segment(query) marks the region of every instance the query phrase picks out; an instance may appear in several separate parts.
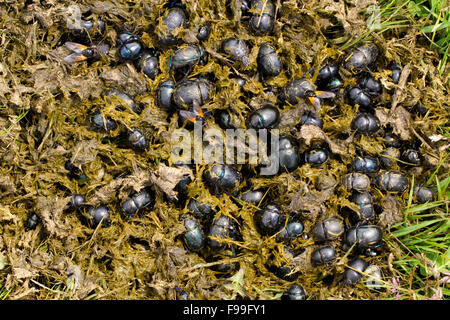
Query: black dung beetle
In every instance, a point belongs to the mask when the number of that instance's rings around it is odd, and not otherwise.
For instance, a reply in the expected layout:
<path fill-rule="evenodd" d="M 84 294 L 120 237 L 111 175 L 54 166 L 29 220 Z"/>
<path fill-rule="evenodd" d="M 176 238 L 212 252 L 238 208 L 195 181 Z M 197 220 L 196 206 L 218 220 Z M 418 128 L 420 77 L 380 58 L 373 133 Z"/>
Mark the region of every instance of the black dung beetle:
<path fill-rule="evenodd" d="M 147 50 L 145 50 L 142 54 L 137 61 L 136 65 L 138 70 L 142 72 L 146 75 L 151 79 L 155 79 L 155 77 L 161 73 L 161 72 L 159 68 L 159 59 L 158 57 Z"/>
<path fill-rule="evenodd" d="M 284 134 L 279 136 L 279 154 L 278 152 L 279 160 L 279 173 L 287 171 L 291 172 L 296 169 L 297 169 L 301 162 L 301 157 L 299 153 L 299 148 L 298 143 L 294 137 Z"/>
<path fill-rule="evenodd" d="M 364 108 L 368 108 L 372 103 L 372 98 L 366 91 L 362 89 L 358 86 L 350 86 L 346 89 L 348 97 L 352 105 L 356 105 L 357 103 L 360 107 Z"/>
<path fill-rule="evenodd" d="M 276 240 L 280 242 L 288 242 L 300 237 L 304 230 L 304 226 L 302 222 L 298 221 L 294 221 L 292 222 L 288 222 L 288 223 L 285 228 L 282 229 L 276 236 Z"/>
<path fill-rule="evenodd" d="M 276 107 L 271 104 L 264 104 L 261 108 L 257 109 L 250 114 L 248 122 L 248 127 L 255 129 L 270 129 L 274 128 L 279 125 L 280 119 L 280 112 Z"/>
<path fill-rule="evenodd" d="M 171 7 L 167 12 L 160 22 L 157 27 L 161 32 L 158 36 L 158 41 L 161 46 L 170 46 L 174 45 L 178 43 L 178 37 L 174 35 L 174 30 L 181 27 L 183 28 L 187 27 L 187 19 L 185 11 L 179 7 Z"/>
<path fill-rule="evenodd" d="M 378 172 L 380 168 L 380 164 L 378 158 L 369 156 L 357 156 L 353 159 L 352 164 L 352 166 L 355 171 L 360 172 L 367 174 L 370 174 Z"/>
<path fill-rule="evenodd" d="M 337 239 L 340 236 L 344 233 L 344 225 L 342 219 L 336 216 L 337 217 L 332 217 L 322 221 L 316 224 L 314 228 L 314 240 L 317 242 L 323 242 Z"/>
<path fill-rule="evenodd" d="M 343 178 L 343 184 L 347 189 L 348 191 L 355 190 L 361 192 L 367 191 L 370 187 L 371 181 L 370 183 L 370 178 L 366 175 L 362 173 L 353 172 L 348 174 Z"/>
<path fill-rule="evenodd" d="M 145 190 L 141 190 L 141 191 L 134 194 L 129 199 L 122 203 L 121 208 L 121 213 L 126 219 L 130 219 L 134 217 L 138 212 L 140 210 L 147 207 L 151 207 L 154 201 L 153 197 L 150 193 Z"/>
<path fill-rule="evenodd" d="M 311 261 L 313 265 L 320 265 L 328 263 L 332 261 L 336 258 L 336 251 L 334 247 L 332 246 L 325 246 L 315 249 L 311 255 Z"/>
<path fill-rule="evenodd" d="M 366 261 L 360 257 L 356 257 L 349 263 L 344 272 L 344 282 L 348 285 L 352 285 L 356 283 L 362 278 L 362 274 L 366 269 L 368 265 Z"/>
<path fill-rule="evenodd" d="M 329 151 L 324 149 L 323 149 L 318 148 L 306 151 L 303 155 L 303 161 L 306 163 L 311 165 L 311 167 L 315 167 L 315 168 L 319 167 L 327 161 L 329 156 Z"/>
<path fill-rule="evenodd" d="M 200 106 L 209 101 L 212 96 L 213 92 L 213 86 L 208 80 L 204 79 L 195 79 L 191 78 L 182 81 L 176 85 L 172 93 L 172 101 L 180 108 L 184 108 L 182 106 L 193 107 L 196 102 Z"/>
<path fill-rule="evenodd" d="M 306 293 L 303 287 L 299 284 L 293 284 L 283 295 L 281 298 L 283 300 L 306 300 Z"/>
<path fill-rule="evenodd" d="M 241 62 L 246 68 L 250 63 L 249 56 L 249 50 L 247 45 L 244 40 L 238 39 L 231 37 L 226 39 L 222 42 L 222 51 L 226 54 L 230 56 L 233 60 Z"/>
<path fill-rule="evenodd" d="M 101 112 L 100 109 L 96 109 L 91 117 L 91 121 L 95 128 L 99 130 L 106 131 L 106 132 L 114 130 L 118 127 L 117 122 L 112 119 L 108 117 L 104 117 Z"/>
<path fill-rule="evenodd" d="M 81 19 L 79 24 L 80 28 L 79 27 L 74 25 L 70 28 L 73 33 L 75 37 L 79 37 L 84 39 L 87 38 L 91 38 L 97 35 L 98 34 L 100 35 L 104 33 L 105 29 L 105 24 L 104 22 L 101 18 L 97 18 L 95 22 L 93 19 L 85 20 Z"/>
<path fill-rule="evenodd" d="M 86 201 L 83 195 L 79 194 L 73 194 L 70 199 L 69 203 L 70 207 L 74 209 L 79 211 L 80 210 L 85 206 L 86 206 Z"/>
<path fill-rule="evenodd" d="M 140 40 L 138 36 L 128 31 L 122 31 L 118 36 L 117 42 L 118 44 L 118 55 L 121 60 L 135 60 L 141 56 L 143 49 L 143 45 Z"/>
<path fill-rule="evenodd" d="M 138 108 L 134 100 L 127 94 L 119 90 L 115 89 L 109 89 L 104 91 L 102 95 L 107 102 L 115 104 L 116 103 L 120 103 L 117 107 L 116 106 L 117 110 L 123 111 L 123 107 L 127 108 L 135 113 L 139 113 L 140 110 Z"/>
<path fill-rule="evenodd" d="M 249 22 L 249 28 L 256 36 L 266 35 L 272 31 L 274 24 L 275 8 L 271 0 L 251 0 L 251 7 L 250 11 L 252 15 Z"/>
<path fill-rule="evenodd" d="M 243 89 L 247 81 L 243 78 L 239 76 L 233 76 L 234 81 L 238 84 L 241 89 Z"/>
<path fill-rule="evenodd" d="M 269 236 L 273 235 L 279 231 L 284 227 L 287 217 L 287 213 L 282 213 L 280 206 L 276 203 L 270 203 L 263 208 L 259 210 L 255 213 L 253 217 L 255 225 L 261 235 Z"/>
<path fill-rule="evenodd" d="M 212 30 L 211 25 L 208 21 L 206 24 L 199 28 L 201 29 L 198 30 L 197 39 L 200 41 L 205 41 L 208 39 L 210 35 Z"/>
<path fill-rule="evenodd" d="M 356 73 L 368 69 L 368 67 L 376 61 L 378 54 L 378 50 L 377 46 L 372 43 L 366 43 L 355 48 L 351 51 L 345 60 L 345 68 L 350 71 Z"/>
<path fill-rule="evenodd" d="M 159 107 L 165 110 L 169 110 L 172 109 L 172 97 L 175 86 L 175 82 L 171 79 L 165 79 L 159 86 L 157 93 L 157 103 Z"/>
<path fill-rule="evenodd" d="M 298 272 L 294 272 L 294 262 L 291 260 L 294 258 L 300 253 L 292 249 L 287 246 L 284 246 L 280 249 L 276 247 L 277 253 L 280 259 L 276 259 L 274 253 L 271 254 L 265 266 L 277 277 L 286 281 L 293 281 L 298 278 L 299 274 Z"/>
<path fill-rule="evenodd" d="M 206 57 L 206 52 L 202 50 L 202 48 L 196 45 L 185 45 L 178 49 L 169 60 L 169 67 L 174 68 L 172 69 L 177 69 L 185 67 L 191 67 L 197 64 L 204 64 Z"/>
<path fill-rule="evenodd" d="M 278 56 L 276 52 L 276 48 L 272 44 L 268 43 L 263 43 L 260 48 L 258 54 L 257 60 L 258 66 L 262 74 L 267 77 L 273 77 L 278 75 L 281 73 L 283 65 L 281 60 Z"/>
<path fill-rule="evenodd" d="M 34 213 L 28 218 L 25 224 L 28 229 L 30 230 L 34 230 L 40 222 L 41 220 L 38 215 Z"/>
<path fill-rule="evenodd" d="M 426 116 L 429 110 L 426 107 L 419 103 L 418 103 L 413 106 L 413 111 L 418 114 L 418 115 L 423 117 Z"/>
<path fill-rule="evenodd" d="M 392 167 L 400 157 L 400 151 L 396 148 L 390 147 L 388 148 L 383 150 L 379 158 L 381 164 L 383 168 L 388 169 Z"/>
<path fill-rule="evenodd" d="M 308 98 L 311 103 L 318 108 L 321 106 L 320 98 L 334 98 L 335 94 L 332 92 L 317 91 L 314 85 L 308 80 L 304 78 L 297 78 L 287 83 L 281 90 L 280 98 L 282 101 L 286 101 L 293 105 L 297 104 L 299 98 Z"/>
<path fill-rule="evenodd" d="M 242 178 L 241 173 L 231 166 L 224 164 L 216 164 L 210 166 L 204 173 L 204 177 L 209 186 L 213 194 L 230 193 L 236 190 L 239 186 L 241 182 Z"/>
<path fill-rule="evenodd" d="M 225 130 L 228 129 L 235 129 L 235 127 L 232 121 L 231 115 L 230 114 L 227 110 L 221 109 L 222 110 L 218 110 L 214 115 L 215 121 L 221 128 Z"/>
<path fill-rule="evenodd" d="M 423 161 L 423 157 L 421 153 L 417 150 L 412 149 L 408 149 L 403 153 L 402 158 L 408 165 L 420 165 Z"/>
<path fill-rule="evenodd" d="M 383 232 L 381 227 L 374 225 L 362 225 L 349 228 L 344 235 L 344 250 L 346 251 L 355 244 L 355 247 L 360 250 L 363 250 L 369 248 L 376 248 L 380 246 L 383 238 Z"/>
<path fill-rule="evenodd" d="M 395 148 L 400 148 L 401 146 L 401 142 L 396 136 L 388 135 L 384 137 L 383 142 L 384 146 L 388 148 L 392 147 Z"/>
<path fill-rule="evenodd" d="M 239 240 L 241 236 L 240 235 L 239 227 L 236 221 L 232 218 L 224 214 L 220 214 L 220 216 L 212 221 L 208 234 L 209 237 L 213 236 L 214 237 L 218 237 L 222 239 Z M 225 249 L 230 246 L 225 242 L 219 242 L 213 239 L 208 238 L 208 244 L 211 249 L 215 251 L 220 251 Z"/>
<path fill-rule="evenodd" d="M 325 65 L 320 68 L 317 77 L 316 82 L 319 84 L 328 84 L 331 80 L 336 78 L 339 77 L 339 66 L 336 62 L 332 62 L 330 63 Z"/>
<path fill-rule="evenodd" d="M 261 200 L 262 201 L 265 194 L 265 191 L 263 190 L 251 190 L 241 194 L 240 199 L 246 202 L 252 203 L 256 205 L 260 204 Z"/>
<path fill-rule="evenodd" d="M 395 62 L 391 62 L 388 66 L 388 69 L 392 71 L 392 75 L 391 76 L 393 83 L 397 84 L 399 81 L 402 70 L 402 69 L 401 65 Z"/>
<path fill-rule="evenodd" d="M 359 222 L 364 222 L 368 221 L 373 220 L 375 213 L 374 207 L 373 204 L 373 197 L 370 193 L 366 192 L 357 192 L 356 194 L 355 192 L 351 198 L 351 201 L 359 206 L 359 209 L 357 213 L 356 212 L 355 220 Z"/>
<path fill-rule="evenodd" d="M 69 160 L 68 159 L 65 163 L 65 169 L 69 171 L 69 177 L 78 181 L 79 184 L 82 184 L 88 180 L 88 178 L 85 173 L 83 173 L 81 169 L 76 166 Z"/>
<path fill-rule="evenodd" d="M 380 128 L 380 122 L 378 118 L 376 116 L 369 113 L 359 113 L 354 119 L 352 122 L 352 128 L 356 130 L 360 133 L 368 134 L 369 133 L 373 133 L 379 130 Z"/>
<path fill-rule="evenodd" d="M 100 206 L 98 207 L 92 207 L 88 208 L 87 212 L 91 218 L 91 223 L 94 228 L 95 228 L 101 223 L 102 223 L 102 227 L 108 227 L 111 223 L 110 216 L 112 212 L 110 208 L 107 206 Z"/>
<path fill-rule="evenodd" d="M 323 121 L 316 113 L 309 111 L 305 111 L 302 116 L 300 120 L 300 122 L 297 126 L 297 127 L 301 127 L 303 125 L 313 125 L 318 127 L 322 129 L 323 127 L 324 122 Z"/>
<path fill-rule="evenodd" d="M 237 254 L 236 255 L 236 250 L 233 246 L 214 254 L 208 258 L 208 261 L 214 262 L 223 261 L 223 263 L 215 264 L 209 268 L 217 273 L 215 273 L 215 277 L 227 277 L 231 276 L 233 272 L 239 268 L 239 262 L 227 262 L 222 260 L 226 259 L 235 258 Z"/>
<path fill-rule="evenodd" d="M 190 199 L 187 205 L 187 209 L 193 214 L 195 218 L 205 221 L 205 220 L 209 220 L 214 216 L 216 212 L 215 211 L 211 206 L 210 204 L 204 204 L 199 201 L 195 199 Z"/>
<path fill-rule="evenodd" d="M 137 151 L 142 151 L 146 149 L 148 147 L 149 143 L 148 139 L 144 136 L 140 130 L 134 128 L 130 131 L 128 133 L 128 143 L 130 147 Z"/>
<path fill-rule="evenodd" d="M 176 293 L 176 300 L 190 300 L 189 294 L 184 290 L 178 287 L 175 287 Z"/>
<path fill-rule="evenodd" d="M 424 187 L 423 187 L 416 185 L 413 189 L 413 194 L 418 202 L 420 203 L 424 203 L 428 202 L 433 201 L 434 197 L 434 193 L 431 189 Z"/>
<path fill-rule="evenodd" d="M 378 96 L 382 91 L 382 86 L 380 82 L 376 80 L 369 74 L 365 74 L 359 78 L 359 86 L 366 92 L 371 96 L 374 97 Z"/>
<path fill-rule="evenodd" d="M 392 171 L 385 171 L 380 173 L 375 176 L 374 183 L 376 187 L 384 191 L 396 193 L 402 193 L 408 188 L 409 182 L 407 178 L 403 176 L 401 172 L 390 170 Z"/>
<path fill-rule="evenodd" d="M 186 230 L 183 235 L 183 239 L 186 246 L 189 250 L 193 251 L 197 251 L 203 248 L 205 244 L 205 236 L 200 224 L 194 217 L 184 216 L 186 217 L 182 217 L 184 226 Z"/>

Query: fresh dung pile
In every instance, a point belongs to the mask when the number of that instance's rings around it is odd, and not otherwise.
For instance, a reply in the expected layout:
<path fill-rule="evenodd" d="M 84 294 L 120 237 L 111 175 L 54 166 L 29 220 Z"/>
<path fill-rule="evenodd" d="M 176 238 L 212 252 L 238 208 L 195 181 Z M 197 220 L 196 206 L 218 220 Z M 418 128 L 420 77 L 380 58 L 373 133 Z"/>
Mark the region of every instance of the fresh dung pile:
<path fill-rule="evenodd" d="M 387 284 L 392 272 L 392 260 L 401 249 L 385 242 L 391 226 L 404 218 L 404 210 L 411 195 L 414 203 L 433 201 L 437 191 L 423 186 L 437 166 L 444 172 L 449 170 L 449 163 L 444 161 L 449 141 L 440 132 L 449 117 L 448 82 L 436 72 L 437 56 L 423 46 L 413 29 L 389 32 L 343 51 L 338 45 L 342 39 L 356 39 L 367 30 L 363 10 L 376 1 L 272 1 L 268 0 L 192 1 L 62 1 L 7 1 L 1 4 L 0 89 L 0 278 L 11 299 L 328 299 L 382 299 L 390 296 Z M 257 164 L 249 160 L 255 147 L 249 139 L 239 146 L 248 155 L 243 163 L 221 164 L 225 151 L 198 162 L 174 161 L 175 146 L 174 133 L 185 132 L 198 144 L 198 129 L 225 133 L 229 130 L 253 130 L 267 135 L 268 154 L 258 154 Z M 202 135 L 200 144 L 214 147 L 215 140 Z M 276 171 L 264 174 L 263 169 L 276 162 Z"/>

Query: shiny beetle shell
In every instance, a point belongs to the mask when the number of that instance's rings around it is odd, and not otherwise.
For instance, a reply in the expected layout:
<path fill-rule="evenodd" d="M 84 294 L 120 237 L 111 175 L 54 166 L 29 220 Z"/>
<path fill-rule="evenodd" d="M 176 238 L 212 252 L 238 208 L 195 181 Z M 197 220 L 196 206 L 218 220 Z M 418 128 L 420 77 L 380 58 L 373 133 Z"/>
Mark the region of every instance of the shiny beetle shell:
<path fill-rule="evenodd" d="M 395 62 L 391 62 L 388 66 L 388 70 L 389 68 L 392 72 L 391 78 L 392 78 L 393 83 L 397 84 L 399 81 L 402 70 L 402 69 L 401 65 Z"/>
<path fill-rule="evenodd" d="M 283 294 L 282 299 L 283 300 L 306 300 L 306 293 L 303 287 L 299 284 L 294 284 Z"/>
<path fill-rule="evenodd" d="M 368 221 L 373 219 L 375 214 L 373 203 L 373 197 L 370 193 L 366 192 L 357 192 L 351 197 L 351 201 L 359 206 L 358 212 L 356 214 L 356 220 L 359 221 Z"/>
<path fill-rule="evenodd" d="M 252 15 L 249 22 L 249 28 L 254 34 L 258 36 L 265 35 L 269 34 L 272 30 L 274 25 L 275 8 L 271 0 L 251 0 L 251 7 L 250 11 Z"/>
<path fill-rule="evenodd" d="M 359 72 L 367 68 L 376 61 L 378 54 L 378 50 L 377 46 L 372 43 L 367 43 L 357 47 L 352 50 L 345 60 L 345 65 L 344 65 L 346 69 L 352 72 Z"/>
<path fill-rule="evenodd" d="M 147 138 L 143 135 L 141 131 L 137 129 L 132 129 L 132 130 L 128 132 L 128 142 L 131 147 L 135 150 L 140 151 L 144 150 L 148 147 L 149 143 Z"/>
<path fill-rule="evenodd" d="M 167 110 L 171 108 L 172 106 L 172 97 L 175 86 L 175 82 L 171 79 L 166 79 L 168 80 L 163 81 L 160 85 L 157 92 L 157 102 L 159 107 Z"/>
<path fill-rule="evenodd" d="M 306 111 L 302 116 L 299 124 L 300 126 L 305 125 L 312 125 L 316 126 L 320 128 L 323 128 L 323 124 L 324 124 L 323 120 L 316 114 L 315 113 L 310 111 Z"/>
<path fill-rule="evenodd" d="M 350 86 L 348 87 L 347 88 L 347 94 L 352 105 L 356 105 L 357 104 L 363 108 L 368 108 L 372 103 L 372 98 L 366 91 L 362 89 L 358 86 Z"/>
<path fill-rule="evenodd" d="M 83 195 L 79 194 L 73 194 L 70 199 L 70 203 L 69 201 L 70 207 L 71 207 L 77 210 L 80 210 L 86 205 L 86 201 Z"/>
<path fill-rule="evenodd" d="M 300 272 L 294 272 L 295 263 L 291 260 L 300 254 L 287 246 L 284 246 L 280 249 L 275 249 L 278 250 L 278 255 L 281 259 L 281 263 L 277 263 L 275 259 L 275 255 L 272 253 L 269 258 L 266 265 L 269 271 L 273 272 L 275 276 L 286 281 L 293 281 L 298 278 Z"/>
<path fill-rule="evenodd" d="M 209 167 L 204 173 L 204 177 L 207 183 L 208 183 L 213 194 L 231 193 L 237 189 L 240 184 L 242 177 L 239 171 L 232 167 L 228 165 L 222 164 L 216 164 Z"/>
<path fill-rule="evenodd" d="M 226 110 L 221 109 L 216 112 L 214 116 L 215 120 L 215 121 L 221 128 L 225 130 L 228 129 L 235 129 L 230 113 Z"/>
<path fill-rule="evenodd" d="M 258 205 L 264 197 L 265 193 L 263 190 L 249 190 L 251 191 L 244 192 L 240 197 L 240 199 L 246 202 L 252 203 Z"/>
<path fill-rule="evenodd" d="M 374 248 L 380 245 L 383 238 L 383 232 L 381 227 L 374 225 L 364 225 L 360 226 L 352 227 L 345 232 L 344 237 L 344 242 L 346 249 L 351 247 L 354 243 L 357 249 L 363 249 Z"/>
<path fill-rule="evenodd" d="M 190 212 L 191 211 L 195 218 L 202 220 L 208 220 L 214 216 L 215 212 L 209 203 L 204 204 L 199 201 L 195 199 L 190 199 L 188 203 L 187 208 Z"/>
<path fill-rule="evenodd" d="M 186 217 L 183 219 L 183 223 L 186 230 L 183 235 L 183 239 L 186 246 L 189 250 L 193 251 L 197 251 L 203 248 L 205 244 L 205 236 L 201 227 L 199 223 L 195 218 L 191 217 Z"/>
<path fill-rule="evenodd" d="M 355 171 L 360 172 L 367 174 L 370 174 L 378 172 L 380 168 L 380 164 L 378 158 L 369 156 L 357 156 L 353 159 L 352 164 L 352 166 Z"/>
<path fill-rule="evenodd" d="M 380 173 L 375 176 L 374 183 L 376 187 L 384 191 L 396 193 L 400 193 L 405 191 L 408 187 L 409 183 L 408 179 L 401 173 L 397 171 L 391 171 L 385 171 Z"/>
<path fill-rule="evenodd" d="M 271 203 L 267 205 L 262 209 L 258 210 L 254 215 L 253 219 L 256 226 L 260 234 L 270 236 L 280 231 L 282 227 L 284 227 L 287 218 L 287 214 L 281 212 L 280 206 L 276 203 Z"/>
<path fill-rule="evenodd" d="M 177 84 L 172 94 L 172 98 L 174 103 L 180 108 L 184 106 L 191 107 L 196 103 L 200 106 L 209 101 L 211 97 L 213 92 L 213 88 L 212 84 L 208 81 L 204 79 L 187 79 Z"/>
<path fill-rule="evenodd" d="M 423 159 L 423 157 L 421 153 L 417 150 L 412 149 L 408 149 L 403 153 L 402 157 L 405 162 L 410 165 L 419 165 L 422 163 Z"/>
<path fill-rule="evenodd" d="M 360 257 L 356 257 L 349 263 L 344 272 L 344 282 L 348 285 L 352 285 L 356 283 L 362 278 L 362 274 L 366 269 L 368 265 L 366 261 Z"/>
<path fill-rule="evenodd" d="M 336 217 L 331 217 L 321 222 L 317 223 L 314 229 L 314 240 L 318 242 L 322 242 L 326 241 L 335 240 L 344 233 L 344 226 L 343 222 L 340 218 Z"/>
<path fill-rule="evenodd" d="M 115 89 L 109 89 L 104 91 L 103 96 L 105 100 L 111 103 L 119 102 L 121 106 L 117 108 L 123 107 L 127 108 L 132 111 L 136 113 L 140 113 L 139 112 L 138 108 L 134 100 L 127 94 L 119 90 Z"/>
<path fill-rule="evenodd" d="M 303 78 L 299 79 L 295 79 L 287 83 L 282 89 L 281 95 L 281 99 L 286 101 L 293 105 L 297 103 L 299 98 L 303 98 L 315 95 L 314 94 L 315 88 L 313 84 L 307 80 Z"/>
<path fill-rule="evenodd" d="M 371 182 L 369 177 L 366 175 L 362 173 L 353 172 L 348 174 L 343 178 L 343 184 L 347 189 L 348 191 L 355 190 L 361 192 L 367 191 L 370 187 Z"/>
<path fill-rule="evenodd" d="M 111 213 L 111 209 L 107 206 L 101 206 L 97 207 L 93 207 L 89 208 L 88 213 L 91 218 L 91 222 L 93 227 L 95 228 L 101 223 L 103 228 L 104 227 L 108 227 L 111 223 L 110 217 Z"/>
<path fill-rule="evenodd" d="M 371 76 L 369 75 L 365 75 L 359 79 L 359 83 L 360 87 L 364 89 L 367 92 L 373 97 L 378 96 L 382 91 L 382 87 L 381 83 L 376 80 Z"/>
<path fill-rule="evenodd" d="M 390 147 L 388 148 L 383 150 L 379 158 L 381 164 L 383 168 L 388 169 L 392 167 L 400 157 L 400 151 L 396 148 Z"/>
<path fill-rule="evenodd" d="M 123 60 L 135 60 L 141 56 L 143 50 L 143 46 L 138 37 L 130 32 L 126 31 L 122 31 L 124 32 L 119 33 L 117 41 L 118 43 L 118 48 L 117 52 L 120 59 Z"/>
<path fill-rule="evenodd" d="M 271 104 L 265 104 L 260 108 L 252 112 L 249 118 L 248 127 L 256 129 L 270 129 L 274 128 L 279 124 L 280 120 L 280 112 L 276 107 Z"/>
<path fill-rule="evenodd" d="M 153 55 L 148 52 L 144 52 L 141 57 L 137 60 L 137 68 L 151 79 L 155 79 L 155 77 L 161 73 L 160 69 L 159 68 L 159 59 L 158 57 Z"/>
<path fill-rule="evenodd" d="M 416 198 L 416 200 L 420 203 L 424 203 L 433 201 L 434 197 L 434 192 L 430 189 L 425 187 L 421 187 L 416 185 L 413 189 L 413 194 Z"/>
<path fill-rule="evenodd" d="M 189 66 L 192 66 L 201 62 L 201 60 L 205 58 L 205 53 L 200 46 L 193 45 L 187 45 L 177 50 L 169 60 L 169 67 L 176 69 Z"/>
<path fill-rule="evenodd" d="M 27 219 L 25 224 L 26 228 L 31 229 L 29 230 L 34 230 L 37 226 L 41 220 L 38 215 L 34 213 Z"/>
<path fill-rule="evenodd" d="M 197 35 L 197 39 L 200 41 L 206 41 L 209 37 L 211 33 L 212 30 L 211 25 L 210 23 L 207 23 L 201 27 L 200 28 Z"/>
<path fill-rule="evenodd" d="M 232 37 L 225 39 L 222 43 L 222 51 L 226 54 L 233 58 L 232 59 L 236 61 L 240 61 L 244 66 L 248 66 L 250 63 L 249 56 L 249 50 L 247 45 L 244 40 L 238 39 Z"/>
<path fill-rule="evenodd" d="M 285 134 L 280 136 L 279 141 L 279 154 L 278 152 L 279 159 L 279 171 L 282 172 L 286 171 L 290 172 L 298 168 L 301 162 L 301 157 L 299 153 L 299 148 L 296 139 L 291 136 Z"/>
<path fill-rule="evenodd" d="M 325 246 L 315 249 L 311 255 L 311 260 L 314 265 L 320 265 L 328 263 L 332 261 L 336 258 L 336 251 L 334 247 L 332 246 Z"/>
<path fill-rule="evenodd" d="M 258 54 L 257 60 L 259 68 L 264 76 L 272 77 L 276 76 L 280 74 L 282 70 L 282 63 L 281 59 L 277 55 L 275 47 L 269 43 L 263 43 L 260 48 Z"/>
<path fill-rule="evenodd" d="M 374 115 L 367 113 L 359 113 L 354 119 L 352 122 L 352 128 L 357 130 L 358 132 L 363 133 L 373 133 L 379 130 L 380 128 L 380 122 L 378 118 Z"/>
<path fill-rule="evenodd" d="M 236 240 L 240 236 L 239 231 L 238 225 L 234 219 L 221 213 L 219 217 L 213 220 L 208 233 L 208 236 L 218 237 L 222 239 L 227 239 Z M 209 246 L 212 250 L 219 251 L 224 249 L 229 246 L 224 242 L 219 242 L 208 237 L 208 242 Z"/>
<path fill-rule="evenodd" d="M 294 221 L 288 223 L 285 228 L 282 229 L 276 236 L 276 240 L 282 242 L 280 241 L 288 242 L 299 237 L 300 237 L 304 230 L 304 226 L 302 222 L 298 221 Z"/>
<path fill-rule="evenodd" d="M 328 82 L 333 79 L 339 76 L 339 65 L 336 63 L 332 63 L 325 65 L 320 68 L 317 77 L 317 82 L 324 83 L 324 82 Z"/>
<path fill-rule="evenodd" d="M 121 209 L 122 207 L 122 213 L 125 218 L 130 219 L 135 215 L 136 215 L 139 210 L 146 207 L 150 206 L 154 200 L 150 193 L 145 190 L 143 190 L 133 195 L 127 200 L 123 203 L 122 204 Z"/>
<path fill-rule="evenodd" d="M 319 167 L 327 161 L 329 156 L 329 151 L 324 149 L 311 149 L 313 150 L 309 150 L 304 153 L 304 162 L 309 164 L 313 167 Z"/>
<path fill-rule="evenodd" d="M 115 121 L 110 118 L 102 115 L 99 109 L 96 109 L 91 117 L 91 121 L 96 128 L 100 130 L 107 131 L 111 131 L 116 129 L 117 125 L 116 121 Z M 104 117 L 105 119 L 107 121 L 104 121 Z"/>
<path fill-rule="evenodd" d="M 187 19 L 186 14 L 182 8 L 176 7 L 171 7 L 167 12 L 158 25 L 161 31 L 161 33 L 158 38 L 159 42 L 162 46 L 170 46 L 174 45 L 178 43 L 178 38 L 174 34 L 175 29 L 182 27 L 187 27 Z"/>

